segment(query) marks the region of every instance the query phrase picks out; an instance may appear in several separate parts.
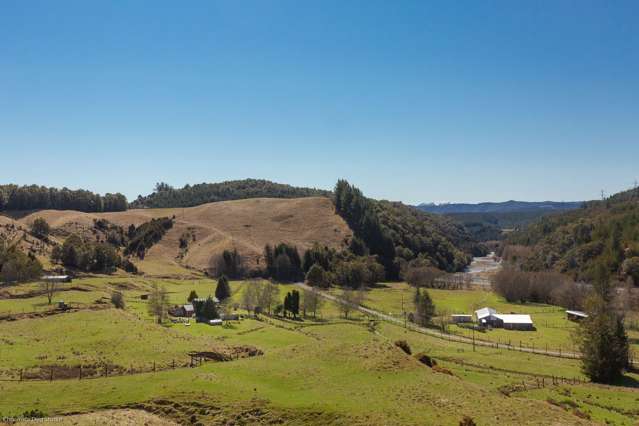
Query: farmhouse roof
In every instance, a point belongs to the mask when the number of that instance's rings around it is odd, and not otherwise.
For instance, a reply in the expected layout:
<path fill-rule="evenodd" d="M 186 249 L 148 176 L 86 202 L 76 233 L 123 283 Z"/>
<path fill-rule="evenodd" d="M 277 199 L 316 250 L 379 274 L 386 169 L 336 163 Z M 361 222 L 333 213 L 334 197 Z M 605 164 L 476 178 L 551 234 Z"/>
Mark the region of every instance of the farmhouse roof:
<path fill-rule="evenodd" d="M 43 280 L 52 281 L 61 281 L 68 280 L 70 276 L 66 275 L 46 275 L 42 277 Z"/>
<path fill-rule="evenodd" d="M 488 307 L 485 307 L 474 312 L 478 320 L 482 319 L 496 314 L 496 310 L 492 308 Z"/>
<path fill-rule="evenodd" d="M 452 314 L 451 317 L 463 317 L 467 318 L 472 317 L 472 315 L 466 314 Z"/>
<path fill-rule="evenodd" d="M 531 316 L 527 314 L 496 314 L 495 316 L 500 319 L 506 324 L 533 324 Z"/>
<path fill-rule="evenodd" d="M 190 312 L 194 311 L 194 308 L 192 304 L 185 304 L 184 306 L 183 304 L 183 308 L 186 312 Z"/>

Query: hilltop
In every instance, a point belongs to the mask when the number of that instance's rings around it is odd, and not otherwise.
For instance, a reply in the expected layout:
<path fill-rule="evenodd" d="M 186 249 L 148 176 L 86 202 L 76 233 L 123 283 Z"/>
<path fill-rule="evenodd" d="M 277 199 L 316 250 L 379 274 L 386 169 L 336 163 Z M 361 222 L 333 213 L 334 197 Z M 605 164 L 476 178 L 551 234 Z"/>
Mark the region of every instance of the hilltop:
<path fill-rule="evenodd" d="M 290 185 L 277 183 L 262 179 L 245 179 L 241 180 L 227 181 L 216 183 L 204 183 L 193 185 L 186 185 L 182 188 L 175 188 L 165 183 L 158 183 L 153 193 L 146 196 L 140 196 L 130 204 L 130 208 L 161 208 L 190 207 L 212 202 L 257 198 L 291 198 L 314 197 L 322 196 L 327 197 L 331 195 L 330 191 L 312 188 L 296 187 Z"/>

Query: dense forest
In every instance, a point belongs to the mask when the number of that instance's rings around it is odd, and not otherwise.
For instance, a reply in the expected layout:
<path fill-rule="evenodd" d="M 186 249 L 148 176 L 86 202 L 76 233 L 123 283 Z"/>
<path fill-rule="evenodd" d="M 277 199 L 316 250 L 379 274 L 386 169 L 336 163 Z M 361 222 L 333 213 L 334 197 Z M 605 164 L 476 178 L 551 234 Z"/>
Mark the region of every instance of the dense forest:
<path fill-rule="evenodd" d="M 571 274 L 575 279 L 592 279 L 595 269 L 601 265 L 620 279 L 632 278 L 639 285 L 639 190 L 635 189 L 617 194 L 605 200 L 588 202 L 579 210 L 544 217 L 526 228 L 511 234 L 506 242 L 516 248 L 509 250 L 511 254 L 516 253 L 523 268 L 536 271 L 553 269 Z"/>
<path fill-rule="evenodd" d="M 504 202 L 487 202 L 475 204 L 463 203 L 429 204 L 424 203 L 417 206 L 418 209 L 431 213 L 444 214 L 475 213 L 501 213 L 530 212 L 537 211 L 542 213 L 556 212 L 576 209 L 581 207 L 582 202 L 557 202 L 549 201 L 535 202 L 517 201 L 511 200 Z"/>
<path fill-rule="evenodd" d="M 331 196 L 330 191 L 308 188 L 296 187 L 264 180 L 252 179 L 246 179 L 216 183 L 205 183 L 193 185 L 187 185 L 182 188 L 177 189 L 165 183 L 158 183 L 153 193 L 147 196 L 140 196 L 131 203 L 131 208 L 170 208 L 195 206 L 211 202 L 256 198 L 296 198 L 316 196 Z"/>
<path fill-rule="evenodd" d="M 53 209 L 58 210 L 73 210 L 85 212 L 102 212 L 123 211 L 127 210 L 127 199 L 121 193 L 101 195 L 85 190 L 72 190 L 65 188 L 60 189 L 36 185 L 20 186 L 10 184 L 8 185 L 0 185 L 0 211 Z"/>
<path fill-rule="evenodd" d="M 479 241 L 501 240 L 504 236 L 502 230 L 507 229 L 520 229 L 538 220 L 543 216 L 557 213 L 557 210 L 546 210 L 539 208 L 532 210 L 527 210 L 500 212 L 472 213 L 447 213 L 444 215 L 464 225 L 473 237 Z"/>
<path fill-rule="evenodd" d="M 474 243 L 464 227 L 448 219 L 421 212 L 416 209 L 397 202 L 377 201 L 366 198 L 361 191 L 344 180 L 339 180 L 335 188 L 334 198 L 337 213 L 341 215 L 353 230 L 356 237 L 355 241 L 361 241 L 365 247 L 352 250 L 355 252 L 363 250 L 377 256 L 386 271 L 387 278 L 394 279 L 398 277 L 403 263 L 420 260 L 447 272 L 461 271 L 470 261 L 470 253 L 482 254 L 486 250 Z"/>

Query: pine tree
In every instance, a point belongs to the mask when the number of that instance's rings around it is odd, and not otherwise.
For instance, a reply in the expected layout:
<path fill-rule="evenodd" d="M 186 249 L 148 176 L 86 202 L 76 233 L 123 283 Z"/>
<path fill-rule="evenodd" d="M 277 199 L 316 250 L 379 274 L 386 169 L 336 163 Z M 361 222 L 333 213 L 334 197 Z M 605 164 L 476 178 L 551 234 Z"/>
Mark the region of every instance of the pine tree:
<path fill-rule="evenodd" d="M 290 313 L 291 309 L 291 294 L 289 291 L 285 296 L 283 304 L 283 309 L 284 317 L 287 317 L 289 311 Z"/>
<path fill-rule="evenodd" d="M 189 295 L 187 300 L 188 302 L 192 302 L 193 300 L 198 298 L 197 292 L 194 290 L 192 290 Z"/>
<path fill-rule="evenodd" d="M 220 318 L 219 317 L 215 303 L 211 297 L 209 296 L 204 303 L 202 310 L 202 316 L 208 320 Z"/>
<path fill-rule="evenodd" d="M 292 313 L 294 318 L 295 318 L 299 315 L 300 301 L 300 296 L 299 291 L 295 290 L 293 290 L 291 294 L 290 309 L 291 313 Z"/>
<path fill-rule="evenodd" d="M 435 311 L 435 307 L 433 302 L 427 290 L 420 292 L 418 301 L 416 305 L 416 317 L 418 324 L 422 326 L 426 326 L 432 319 L 434 315 Z"/>
<path fill-rule="evenodd" d="M 582 357 L 582 370 L 592 381 L 602 383 L 610 383 L 620 378 L 624 370 L 628 367 L 629 357 L 629 346 L 628 339 L 623 322 L 623 317 L 615 311 L 612 300 L 613 290 L 609 280 L 609 274 L 606 267 L 600 263 L 595 265 L 594 272 L 595 280 L 593 284 L 595 292 L 588 300 L 586 304 L 586 311 L 589 317 L 582 321 L 577 334 L 577 338 Z"/>
<path fill-rule="evenodd" d="M 228 280 L 224 274 L 219 278 L 215 292 L 215 297 L 221 302 L 227 299 L 231 296 L 231 292 Z"/>

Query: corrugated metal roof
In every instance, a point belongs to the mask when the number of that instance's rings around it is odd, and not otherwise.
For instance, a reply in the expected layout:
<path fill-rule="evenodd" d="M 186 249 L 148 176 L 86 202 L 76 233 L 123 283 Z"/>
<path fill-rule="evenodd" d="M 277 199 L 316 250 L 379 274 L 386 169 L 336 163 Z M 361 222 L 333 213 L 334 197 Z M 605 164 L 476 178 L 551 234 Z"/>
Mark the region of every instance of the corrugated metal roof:
<path fill-rule="evenodd" d="M 496 314 L 496 310 L 492 308 L 486 307 L 475 311 L 476 318 L 480 319 L 485 318 Z"/>
<path fill-rule="evenodd" d="M 533 322 L 530 315 L 524 314 L 495 314 L 495 318 L 496 317 L 500 319 L 505 323 L 512 324 L 533 324 Z"/>
<path fill-rule="evenodd" d="M 584 313 L 586 312 L 579 311 L 569 310 L 564 311 L 568 314 L 569 314 L 586 318 L 588 317 L 588 314 Z"/>

